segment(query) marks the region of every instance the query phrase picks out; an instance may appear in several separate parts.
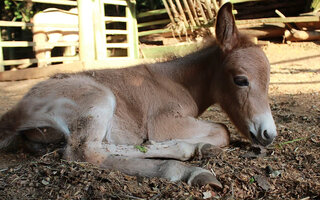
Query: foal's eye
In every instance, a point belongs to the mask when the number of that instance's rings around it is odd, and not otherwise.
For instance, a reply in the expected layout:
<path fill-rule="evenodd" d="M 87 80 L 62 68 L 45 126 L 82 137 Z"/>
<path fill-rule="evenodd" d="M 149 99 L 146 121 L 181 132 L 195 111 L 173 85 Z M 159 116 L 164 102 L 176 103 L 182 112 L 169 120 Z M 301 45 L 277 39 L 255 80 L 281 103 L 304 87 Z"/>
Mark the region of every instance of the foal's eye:
<path fill-rule="evenodd" d="M 249 82 L 247 77 L 245 76 L 235 76 L 234 79 L 233 78 L 235 84 L 239 86 L 249 86 Z"/>

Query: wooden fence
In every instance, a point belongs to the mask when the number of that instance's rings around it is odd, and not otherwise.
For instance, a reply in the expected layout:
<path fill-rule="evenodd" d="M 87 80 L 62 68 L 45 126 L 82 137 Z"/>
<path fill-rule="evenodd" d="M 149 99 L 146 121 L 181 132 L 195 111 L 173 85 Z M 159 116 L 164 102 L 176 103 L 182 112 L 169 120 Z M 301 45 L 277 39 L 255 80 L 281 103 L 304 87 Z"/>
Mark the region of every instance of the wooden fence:
<path fill-rule="evenodd" d="M 67 61 L 74 61 L 78 60 L 85 62 L 102 61 L 108 59 L 117 59 L 117 57 L 108 57 L 108 49 L 124 49 L 128 52 L 125 58 L 133 59 L 138 58 L 138 40 L 137 25 L 135 13 L 135 1 L 131 0 L 95 0 L 97 1 L 83 0 L 72 1 L 70 0 L 31 0 L 32 2 L 37 3 L 55 4 L 59 5 L 76 6 L 78 7 L 79 26 L 60 24 L 41 25 L 41 27 L 56 27 L 79 28 L 79 42 L 59 42 L 51 43 L 45 42 L 40 44 L 29 41 L 1 41 L 1 30 L 0 33 L 0 71 L 4 71 L 4 66 L 9 65 L 17 65 L 38 63 L 40 61 L 60 62 Z M 40 60 L 36 59 L 20 59 L 4 60 L 3 53 L 3 48 L 28 47 L 34 47 L 35 45 L 40 46 L 46 46 L 48 45 L 58 47 L 74 46 L 79 47 L 79 55 L 67 57 L 52 57 L 49 59 Z M 109 16 L 104 9 L 105 5 L 113 5 L 125 7 L 125 16 L 120 17 L 114 16 Z M 0 21 L 0 28 L 11 27 L 21 27 L 21 28 L 35 26 L 31 23 Z M 122 43 L 115 43 L 107 42 L 106 37 L 108 35 L 126 35 L 126 41 Z M 126 23 L 126 30 L 119 30 L 115 29 L 109 30 L 106 29 L 106 23 L 122 22 Z"/>
<path fill-rule="evenodd" d="M 1 30 L 0 33 L 0 71 L 4 71 L 4 66 L 7 65 L 18 65 L 38 63 L 40 61 L 36 59 L 20 59 L 8 60 L 4 60 L 3 53 L 3 48 L 27 47 L 31 47 L 35 46 L 35 42 L 25 41 L 2 41 L 1 38 Z M 17 27 L 24 28 L 28 27 L 32 27 L 34 25 L 31 23 L 19 22 L 5 21 L 1 21 L 0 19 L 0 28 Z M 77 6 L 77 2 L 76 1 L 64 0 L 32 0 L 32 2 L 41 3 L 43 3 L 73 6 Z M 56 62 L 71 61 L 75 60 L 79 60 L 79 56 L 75 56 L 71 57 L 53 57 L 45 61 Z M 79 42 L 58 42 L 56 43 L 50 43 L 50 45 L 56 46 L 56 47 L 79 46 Z M 53 24 L 55 25 L 50 25 L 50 27 L 54 26 L 55 27 L 62 27 L 67 25 L 57 24 Z M 42 44 L 37 44 L 37 46 L 45 46 L 49 45 L 49 43 L 40 43 Z M 70 27 L 70 25 L 67 26 Z"/>

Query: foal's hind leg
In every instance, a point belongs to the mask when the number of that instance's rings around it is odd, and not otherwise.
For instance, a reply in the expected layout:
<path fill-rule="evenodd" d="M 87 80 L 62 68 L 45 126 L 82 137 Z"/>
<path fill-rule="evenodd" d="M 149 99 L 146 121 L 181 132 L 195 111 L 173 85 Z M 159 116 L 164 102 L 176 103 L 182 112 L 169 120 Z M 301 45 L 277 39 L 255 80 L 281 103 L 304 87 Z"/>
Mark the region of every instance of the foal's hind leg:
<path fill-rule="evenodd" d="M 71 136 L 68 140 L 68 144 L 65 153 L 65 158 L 72 160 L 82 160 L 93 163 L 101 162 L 98 160 L 103 160 L 100 155 L 107 151 L 102 146 L 104 142 L 107 142 L 107 138 L 111 129 L 113 116 L 116 105 L 116 101 L 114 95 L 108 88 L 103 95 L 100 91 L 93 91 L 86 95 L 80 103 L 81 110 L 78 117 L 72 122 L 71 128 Z"/>

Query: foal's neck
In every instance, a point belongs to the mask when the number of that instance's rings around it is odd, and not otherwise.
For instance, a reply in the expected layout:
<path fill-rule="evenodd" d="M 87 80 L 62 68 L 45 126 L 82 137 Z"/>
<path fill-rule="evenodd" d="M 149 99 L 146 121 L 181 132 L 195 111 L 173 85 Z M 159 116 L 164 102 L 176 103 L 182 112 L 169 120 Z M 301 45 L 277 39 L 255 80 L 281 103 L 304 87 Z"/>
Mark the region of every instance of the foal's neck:
<path fill-rule="evenodd" d="M 210 90 L 212 80 L 217 67 L 221 65 L 220 57 L 221 53 L 217 45 L 210 45 L 210 47 L 205 48 L 201 50 L 183 57 L 179 58 L 166 62 L 154 65 L 154 70 L 164 75 L 174 81 L 182 85 L 189 91 L 196 103 L 198 107 L 200 114 L 213 103 L 214 103 L 212 98 L 210 95 Z"/>

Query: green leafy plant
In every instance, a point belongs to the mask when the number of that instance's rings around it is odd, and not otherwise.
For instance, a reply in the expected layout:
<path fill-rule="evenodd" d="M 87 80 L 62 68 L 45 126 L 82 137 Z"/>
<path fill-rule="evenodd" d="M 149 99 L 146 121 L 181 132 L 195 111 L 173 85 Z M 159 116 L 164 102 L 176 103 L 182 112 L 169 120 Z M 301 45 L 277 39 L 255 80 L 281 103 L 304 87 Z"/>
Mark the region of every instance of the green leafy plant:
<path fill-rule="evenodd" d="M 249 181 L 249 182 L 251 185 L 254 181 L 255 183 L 255 181 L 254 177 L 251 177 Z"/>
<path fill-rule="evenodd" d="M 18 2 L 14 0 L 4 0 L 4 5 L 5 10 L 9 11 L 13 13 L 14 17 L 12 21 L 20 21 L 29 22 L 30 20 L 33 15 L 32 6 L 28 5 L 28 3 L 23 1 L 22 2 Z"/>
<path fill-rule="evenodd" d="M 138 145 L 133 146 L 140 151 L 140 152 L 145 153 L 148 151 L 146 147 L 139 145 Z"/>

